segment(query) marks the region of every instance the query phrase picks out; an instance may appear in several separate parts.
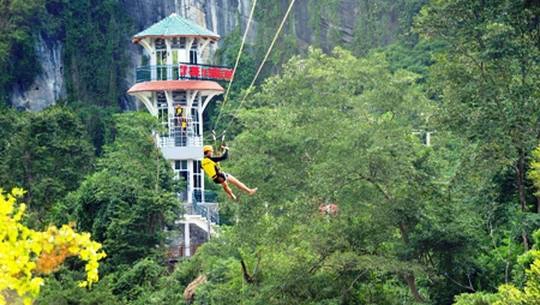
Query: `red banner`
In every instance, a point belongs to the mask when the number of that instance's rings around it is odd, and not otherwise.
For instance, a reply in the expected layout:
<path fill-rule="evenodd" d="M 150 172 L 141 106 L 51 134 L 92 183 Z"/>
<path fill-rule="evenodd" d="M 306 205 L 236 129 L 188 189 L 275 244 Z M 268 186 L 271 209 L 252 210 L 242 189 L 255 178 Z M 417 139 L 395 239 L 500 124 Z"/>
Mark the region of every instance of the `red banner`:
<path fill-rule="evenodd" d="M 182 78 L 208 79 L 217 80 L 231 80 L 233 75 L 233 69 L 229 68 L 221 67 L 206 66 L 186 64 L 179 64 L 179 77 Z"/>

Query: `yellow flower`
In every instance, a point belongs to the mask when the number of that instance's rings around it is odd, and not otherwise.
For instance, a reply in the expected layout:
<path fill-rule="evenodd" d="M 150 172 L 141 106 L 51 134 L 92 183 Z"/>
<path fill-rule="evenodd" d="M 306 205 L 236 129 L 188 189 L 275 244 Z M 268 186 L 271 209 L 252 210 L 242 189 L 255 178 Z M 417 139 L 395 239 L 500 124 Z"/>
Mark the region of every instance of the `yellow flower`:
<path fill-rule="evenodd" d="M 85 269 L 87 273 L 87 279 L 79 284 L 82 287 L 87 287 L 99 280 L 98 273 L 99 261 L 107 255 L 101 250 L 101 244 L 92 241 L 88 233 L 78 233 L 73 230 L 73 225 L 64 225 L 59 229 L 51 225 L 45 232 L 34 231 L 21 223 L 26 208 L 25 204 L 17 204 L 17 199 L 23 196 L 25 192 L 21 189 L 15 188 L 7 195 L 0 187 L 0 305 L 6 305 L 6 300 L 2 295 L 2 291 L 9 290 L 17 293 L 25 305 L 30 305 L 37 296 L 43 283 L 43 279 L 39 277 L 39 273 L 53 272 L 67 257 L 77 256 L 86 263 Z"/>
<path fill-rule="evenodd" d="M 15 197 L 22 197 L 26 192 L 21 188 L 13 188 L 11 192 L 11 194 Z"/>

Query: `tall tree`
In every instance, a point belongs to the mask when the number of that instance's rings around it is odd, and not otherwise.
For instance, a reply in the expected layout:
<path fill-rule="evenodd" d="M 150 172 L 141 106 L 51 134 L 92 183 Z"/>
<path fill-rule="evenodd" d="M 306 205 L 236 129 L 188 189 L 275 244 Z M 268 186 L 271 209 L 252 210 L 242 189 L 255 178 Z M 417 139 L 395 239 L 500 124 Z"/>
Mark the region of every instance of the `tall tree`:
<path fill-rule="evenodd" d="M 76 1 L 64 1 L 60 11 L 55 13 L 63 22 L 61 30 L 64 34 L 65 48 L 64 54 L 66 65 L 66 80 L 68 93 L 72 99 L 102 106 L 120 106 L 120 98 L 126 89 L 126 85 L 122 81 L 127 66 L 126 45 L 129 41 L 128 39 L 130 24 L 129 18 L 122 7 L 121 1 L 115 0 L 103 0 L 97 1 L 80 0 Z"/>
<path fill-rule="evenodd" d="M 511 171 L 518 203 L 523 214 L 529 211 L 526 176 L 528 160 L 531 152 L 540 138 L 540 62 L 540 7 L 532 2 L 503 0 L 491 1 L 458 1 L 432 1 L 422 9 L 417 19 L 419 32 L 427 39 L 443 40 L 450 46 L 438 55 L 432 69 L 432 84 L 439 97 L 442 106 L 440 118 L 444 125 L 461 134 L 479 146 L 477 159 L 492 160 L 491 177 Z M 529 248 L 527 229 L 523 228 L 522 240 L 525 250 Z M 534 211 L 540 211 L 540 202 L 538 202 Z"/>

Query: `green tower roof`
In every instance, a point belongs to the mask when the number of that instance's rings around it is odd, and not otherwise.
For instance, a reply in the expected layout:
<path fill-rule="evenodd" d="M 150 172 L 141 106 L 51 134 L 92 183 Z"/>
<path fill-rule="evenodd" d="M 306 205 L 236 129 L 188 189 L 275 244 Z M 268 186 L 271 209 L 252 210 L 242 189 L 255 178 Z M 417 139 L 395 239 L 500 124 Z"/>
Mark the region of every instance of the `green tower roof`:
<path fill-rule="evenodd" d="M 133 38 L 133 42 L 137 42 L 141 39 L 147 37 L 161 37 L 165 38 L 180 37 L 192 37 L 199 36 L 220 39 L 219 35 L 191 21 L 181 17 L 174 13 L 173 14 L 154 24 L 145 30 L 137 34 Z"/>

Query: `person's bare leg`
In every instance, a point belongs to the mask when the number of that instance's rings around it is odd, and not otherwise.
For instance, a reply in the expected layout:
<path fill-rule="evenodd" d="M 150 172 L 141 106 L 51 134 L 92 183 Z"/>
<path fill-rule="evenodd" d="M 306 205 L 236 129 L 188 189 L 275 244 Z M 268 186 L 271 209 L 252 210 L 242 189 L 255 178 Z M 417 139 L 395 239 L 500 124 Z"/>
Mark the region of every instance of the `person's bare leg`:
<path fill-rule="evenodd" d="M 229 174 L 228 177 L 227 181 L 231 181 L 230 182 L 241 190 L 249 194 L 249 195 L 253 195 L 257 191 L 257 187 L 252 189 L 248 187 L 244 184 L 238 180 L 233 176 Z"/>
<path fill-rule="evenodd" d="M 236 197 L 228 185 L 227 182 L 223 181 L 225 182 L 221 183 L 224 190 L 230 199 L 234 200 L 238 199 Z"/>

